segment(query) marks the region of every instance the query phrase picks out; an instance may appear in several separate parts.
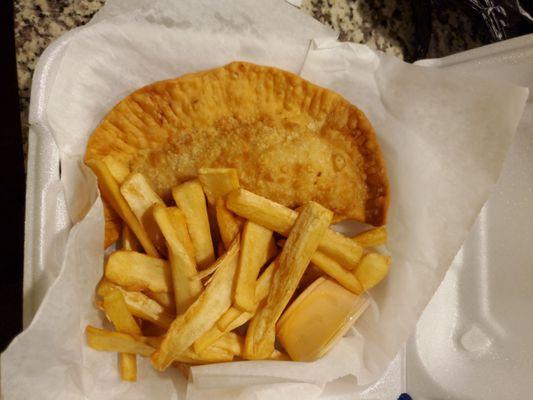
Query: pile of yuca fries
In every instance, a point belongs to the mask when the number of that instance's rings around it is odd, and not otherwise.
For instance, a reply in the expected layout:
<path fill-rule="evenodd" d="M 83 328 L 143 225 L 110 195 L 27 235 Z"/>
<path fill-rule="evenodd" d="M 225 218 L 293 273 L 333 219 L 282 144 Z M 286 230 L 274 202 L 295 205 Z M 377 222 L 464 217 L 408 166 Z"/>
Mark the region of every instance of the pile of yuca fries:
<path fill-rule="evenodd" d="M 97 175 L 102 195 L 123 221 L 122 248 L 113 252 L 107 259 L 104 276 L 98 286 L 96 303 L 114 326 L 115 331 L 88 326 L 86 332 L 89 346 L 95 349 L 119 353 L 119 368 L 122 379 L 133 381 L 137 376 L 136 355 L 148 357 L 155 368 L 161 371 L 173 364 L 186 374 L 190 365 L 231 361 L 235 359 L 305 360 L 322 355 L 325 349 L 309 352 L 320 334 L 315 328 L 312 337 L 306 337 L 306 319 L 320 319 L 320 305 L 326 293 L 331 300 L 325 308 L 331 314 L 340 313 L 338 326 L 323 326 L 322 342 L 330 344 L 333 333 L 346 331 L 346 325 L 353 323 L 352 301 L 383 279 L 389 270 L 390 258 L 368 249 L 386 243 L 385 227 L 374 228 L 351 239 L 330 229 L 333 213 L 315 202 L 309 202 L 296 211 L 240 188 L 236 170 L 227 168 L 201 168 L 197 179 L 182 184 L 171 190 L 175 205 L 166 205 L 150 186 L 145 177 L 112 160 L 105 159 L 89 165 Z M 297 322 L 283 324 L 283 335 L 277 335 L 285 349 L 276 348 L 276 326 L 280 318 Z M 315 288 L 310 282 L 325 276 L 329 284 L 320 286 L 316 297 L 305 293 Z M 298 298 L 284 315 L 284 311 L 299 292 Z M 306 314 L 306 304 L 312 304 L 312 314 Z"/>

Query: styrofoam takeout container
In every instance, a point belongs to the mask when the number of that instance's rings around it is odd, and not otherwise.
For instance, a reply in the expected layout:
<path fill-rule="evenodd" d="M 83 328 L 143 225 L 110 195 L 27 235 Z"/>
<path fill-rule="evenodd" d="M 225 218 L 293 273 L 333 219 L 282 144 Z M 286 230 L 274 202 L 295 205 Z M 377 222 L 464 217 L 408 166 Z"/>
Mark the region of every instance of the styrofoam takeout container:
<path fill-rule="evenodd" d="M 533 398 L 533 312 L 533 208 L 533 99 L 528 102 L 500 180 L 491 198 L 483 209 L 473 230 L 456 258 L 445 279 L 418 323 L 415 333 L 378 382 L 358 392 L 338 397 L 345 380 L 341 379 L 327 386 L 323 398 L 364 399 L 395 399 L 401 392 L 408 392 L 415 400 L 521 399 Z M 23 324 L 26 329 L 35 314 L 46 292 L 58 274 L 68 233 L 71 226 L 61 185 L 59 155 L 44 113 L 49 93 L 55 78 L 62 52 L 80 28 L 63 36 L 45 51 L 34 74 L 31 96 L 25 231 Z M 533 34 L 444 58 L 418 62 L 428 67 L 454 69 L 509 81 L 533 89 Z"/>

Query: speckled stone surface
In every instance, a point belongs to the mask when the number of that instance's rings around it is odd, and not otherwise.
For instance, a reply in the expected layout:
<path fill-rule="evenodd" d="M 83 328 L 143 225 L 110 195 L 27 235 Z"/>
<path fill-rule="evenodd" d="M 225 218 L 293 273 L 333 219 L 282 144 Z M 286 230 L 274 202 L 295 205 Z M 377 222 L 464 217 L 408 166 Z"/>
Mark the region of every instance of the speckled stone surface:
<path fill-rule="evenodd" d="M 339 33 L 340 40 L 366 44 L 370 47 L 409 60 L 414 59 L 416 42 L 415 29 L 414 2 L 410 0 L 303 0 L 302 9 L 320 21 L 330 26 Z M 441 57 L 490 43 L 490 39 L 485 28 L 480 21 L 475 21 L 453 6 L 446 8 L 431 8 L 431 17 L 433 27 L 426 57 L 431 58 Z"/>
<path fill-rule="evenodd" d="M 24 156 L 26 160 L 27 148 L 28 124 L 28 114 L 32 75 L 41 54 L 52 41 L 73 28 L 87 23 L 92 17 L 104 4 L 106 0 L 15 0 L 15 32 L 17 67 L 21 113 L 21 122 L 24 151 Z"/>
<path fill-rule="evenodd" d="M 388 0 L 366 0 L 362 1 L 354 0 L 330 0 L 326 1 L 316 0 L 303 0 L 302 9 L 320 21 L 330 26 L 339 33 L 339 40 L 366 44 L 371 47 L 394 55 L 403 58 L 404 53 L 409 47 L 409 43 L 413 41 L 414 33 L 412 26 L 412 14 L 410 5 Z"/>
<path fill-rule="evenodd" d="M 405 59 L 412 59 L 415 51 L 416 41 L 413 8 L 410 0 L 304 0 L 301 9 L 337 31 L 341 40 L 367 44 L 372 47 Z M 27 148 L 28 110 L 32 74 L 39 57 L 47 46 L 55 39 L 72 28 L 86 23 L 104 4 L 106 0 L 15 0 L 15 32 L 23 140 L 25 153 Z M 447 11 L 432 11 L 433 30 L 428 50 L 427 57 L 439 57 L 478 46 L 489 41 L 484 29 L 456 10 L 451 9 Z"/>

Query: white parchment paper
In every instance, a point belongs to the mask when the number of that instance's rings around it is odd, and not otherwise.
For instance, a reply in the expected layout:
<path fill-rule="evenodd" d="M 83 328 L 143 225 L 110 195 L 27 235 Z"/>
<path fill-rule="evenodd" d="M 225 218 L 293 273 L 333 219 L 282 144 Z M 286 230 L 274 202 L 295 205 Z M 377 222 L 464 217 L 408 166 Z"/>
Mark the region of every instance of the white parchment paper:
<path fill-rule="evenodd" d="M 29 328 L 17 338 L 1 356 L 1 387 L 3 399 L 176 399 L 185 397 L 199 399 L 310 399 L 319 397 L 326 383 L 349 374 L 357 377 L 344 387 L 368 384 L 379 377 L 413 329 L 420 314 L 435 291 L 497 179 L 527 98 L 527 90 L 511 85 L 409 65 L 359 45 L 336 43 L 334 34 L 283 2 L 214 1 L 180 2 L 135 0 L 129 8 L 124 0 L 115 0 L 92 24 L 78 31 L 68 44 L 47 105 L 46 117 L 61 153 L 62 182 L 74 227 L 70 233 L 60 274 L 47 293 Z M 326 357 L 313 363 L 271 362 L 244 362 L 194 367 L 192 379 L 188 384 L 174 371 L 156 373 L 147 362 L 139 361 L 139 380 L 134 384 L 119 381 L 116 355 L 94 351 L 86 346 L 83 333 L 86 324 L 102 325 L 102 316 L 92 305 L 93 290 L 102 273 L 103 217 L 94 179 L 81 162 L 88 136 L 115 102 L 145 83 L 222 65 L 234 60 L 252 61 L 293 71 L 318 84 L 337 91 L 366 112 L 375 127 L 383 149 L 391 181 L 392 199 L 388 226 L 393 265 L 387 281 L 371 292 L 375 302 L 353 329 Z"/>

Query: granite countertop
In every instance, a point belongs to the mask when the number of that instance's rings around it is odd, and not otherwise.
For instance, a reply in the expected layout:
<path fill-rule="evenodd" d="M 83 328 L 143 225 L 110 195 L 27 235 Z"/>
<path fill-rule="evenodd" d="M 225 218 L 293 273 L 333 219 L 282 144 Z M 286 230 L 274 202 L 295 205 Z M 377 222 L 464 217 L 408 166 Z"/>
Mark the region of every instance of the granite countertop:
<path fill-rule="evenodd" d="M 408 60 L 413 60 L 416 52 L 416 39 L 413 6 L 410 0 L 304 0 L 301 10 L 335 29 L 339 34 L 340 40 L 363 43 L 375 48 Z M 28 109 L 32 75 L 39 57 L 44 50 L 53 40 L 73 28 L 87 23 L 104 4 L 106 0 L 15 0 L 15 36 L 17 52 L 17 64 L 21 111 L 22 131 L 25 156 L 27 151 Z M 488 42 L 488 37 L 483 28 L 454 9 L 431 11 L 433 27 L 426 57 L 439 57 L 472 48 Z"/>

